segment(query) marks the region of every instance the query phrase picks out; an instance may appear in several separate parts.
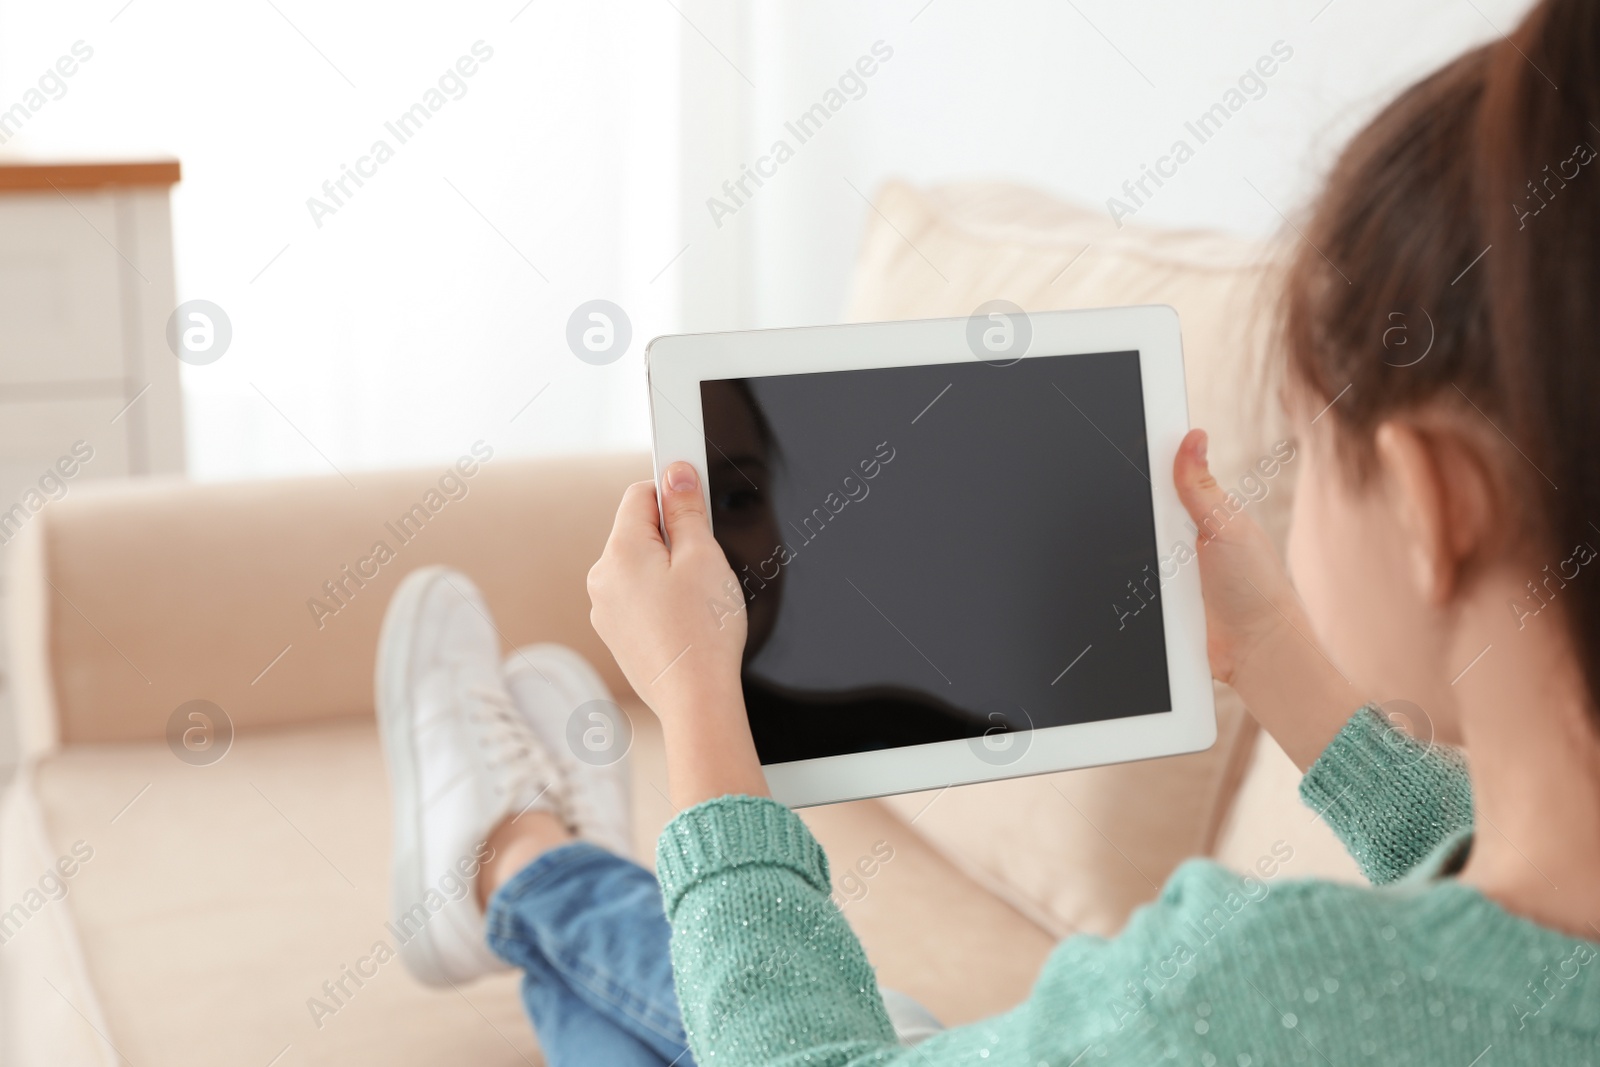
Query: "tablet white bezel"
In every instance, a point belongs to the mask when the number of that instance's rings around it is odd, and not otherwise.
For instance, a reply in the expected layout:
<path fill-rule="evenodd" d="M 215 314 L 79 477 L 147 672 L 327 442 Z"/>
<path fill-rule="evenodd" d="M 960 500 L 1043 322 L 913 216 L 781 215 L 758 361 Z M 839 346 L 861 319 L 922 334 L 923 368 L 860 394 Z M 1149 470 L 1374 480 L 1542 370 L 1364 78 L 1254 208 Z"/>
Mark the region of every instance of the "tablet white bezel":
<path fill-rule="evenodd" d="M 965 739 L 763 766 L 770 789 L 777 800 L 798 807 L 1192 752 L 1210 747 L 1217 734 L 1198 567 L 1173 563 L 1177 574 L 1162 581 L 1162 612 L 1173 711 L 1033 730 L 1026 751 L 1013 762 L 996 766 L 979 758 Z M 705 486 L 707 468 L 699 385 L 704 380 L 975 361 L 968 339 L 968 319 L 954 318 L 658 337 L 646 348 L 657 485 L 665 466 L 680 459 L 694 464 Z M 1188 423 L 1179 320 L 1172 307 L 1150 306 L 1028 313 L 1032 336 L 1025 358 L 1135 350 L 1139 352 L 1158 561 L 1167 562 L 1181 543 L 1192 553 L 1195 541 L 1169 472 Z M 1062 649 L 1064 667 L 1080 650 Z"/>

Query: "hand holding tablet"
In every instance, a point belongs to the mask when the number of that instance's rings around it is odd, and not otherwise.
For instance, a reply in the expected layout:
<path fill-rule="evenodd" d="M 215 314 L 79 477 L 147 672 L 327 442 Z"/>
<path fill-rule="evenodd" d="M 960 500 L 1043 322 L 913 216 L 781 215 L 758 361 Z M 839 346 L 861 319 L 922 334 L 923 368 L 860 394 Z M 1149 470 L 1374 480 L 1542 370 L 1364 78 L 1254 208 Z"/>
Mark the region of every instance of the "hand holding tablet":
<path fill-rule="evenodd" d="M 1179 330 L 1171 309 L 1156 307 L 1035 314 L 1009 336 L 1025 338 L 1002 362 L 969 341 L 968 319 L 660 338 L 648 350 L 657 472 L 680 460 L 698 470 L 712 533 L 726 557 L 694 628 L 707 643 L 744 631 L 738 670 L 715 657 L 726 688 L 737 688 L 771 793 L 788 804 L 810 804 L 1198 750 L 1213 742 L 1215 729 L 1197 568 L 1173 562 L 1173 547 L 1195 543 L 1168 473 L 1187 424 Z M 665 669 L 702 670 L 691 651 L 674 669 L 664 645 L 653 650 Z"/>
<path fill-rule="evenodd" d="M 626 490 L 604 553 L 588 574 L 592 623 L 613 651 L 630 684 L 660 717 L 669 739 L 667 747 L 669 781 L 676 803 L 684 806 L 727 793 L 762 795 L 768 792 L 745 719 L 740 679 L 745 630 L 743 613 L 721 618 L 707 608 L 732 585 L 732 574 L 723 553 L 711 535 L 701 482 L 691 464 L 673 464 L 662 482 L 660 510 L 654 483 L 638 482 Z M 673 541 L 670 553 L 662 535 L 663 522 Z"/>

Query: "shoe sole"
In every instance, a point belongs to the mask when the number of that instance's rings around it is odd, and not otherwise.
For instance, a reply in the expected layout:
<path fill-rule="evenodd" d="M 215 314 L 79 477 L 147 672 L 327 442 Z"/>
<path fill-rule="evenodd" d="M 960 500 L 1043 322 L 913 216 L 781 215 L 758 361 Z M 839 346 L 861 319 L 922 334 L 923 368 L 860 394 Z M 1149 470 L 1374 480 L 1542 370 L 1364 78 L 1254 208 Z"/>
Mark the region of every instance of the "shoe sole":
<path fill-rule="evenodd" d="M 390 917 L 392 923 L 402 903 L 424 899 L 427 889 L 422 869 L 421 836 L 421 805 L 418 790 L 418 760 L 415 748 L 415 710 L 406 673 L 414 644 L 418 611 L 429 589 L 449 572 L 443 566 L 430 566 L 411 572 L 396 589 L 385 617 L 378 644 L 375 701 L 379 731 L 390 776 L 393 801 L 393 826 Z M 431 930 L 425 926 L 398 948 L 404 964 L 418 980 L 433 987 L 451 984 L 432 943 Z"/>

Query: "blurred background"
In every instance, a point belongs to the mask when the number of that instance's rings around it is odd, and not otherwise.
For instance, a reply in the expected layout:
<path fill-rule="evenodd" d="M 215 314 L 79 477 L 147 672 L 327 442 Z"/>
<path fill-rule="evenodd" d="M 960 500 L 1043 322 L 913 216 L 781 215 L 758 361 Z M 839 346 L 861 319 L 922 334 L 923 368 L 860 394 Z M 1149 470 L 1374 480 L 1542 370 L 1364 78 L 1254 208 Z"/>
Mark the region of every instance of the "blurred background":
<path fill-rule="evenodd" d="M 175 474 L 206 481 L 339 473 L 450 462 L 480 438 L 505 455 L 645 449 L 649 441 L 641 352 L 658 333 L 817 324 L 840 317 L 861 230 L 881 182 L 1004 179 L 1102 207 L 1280 41 L 1292 52 L 1251 101 L 1137 212 L 1139 221 L 1263 235 L 1281 227 L 1306 200 L 1333 148 L 1399 86 L 1471 43 L 1509 28 L 1524 5 L 1516 0 L 1381 3 L 1376 0 L 1232 0 L 1227 4 L 924 0 L 743 4 L 718 0 L 622 0 L 568 6 L 542 1 L 314 5 L 298 0 L 111 0 L 51 4 L 0 0 L 0 160 L 2 164 L 179 162 L 180 181 L 147 174 L 126 188 L 4 182 L 0 220 L 0 509 L 12 507 L 80 439 L 96 450 L 75 479 Z M 168 302 L 211 301 L 232 327 L 226 353 L 206 365 L 181 364 L 155 343 L 136 361 L 115 347 L 160 334 Z M 623 357 L 601 366 L 575 359 L 565 335 L 574 308 L 598 298 L 622 307 L 633 339 Z M 878 56 L 874 74 L 802 145 L 787 129 L 865 56 Z M 730 212 L 707 207 L 782 138 L 795 152 Z M 432 93 L 439 105 L 402 144 L 387 127 Z M 374 172 L 335 199 L 326 188 L 358 165 Z M 359 163 L 381 139 L 394 150 L 382 163 Z M 15 757 L 0 740 L 0 776 Z"/>

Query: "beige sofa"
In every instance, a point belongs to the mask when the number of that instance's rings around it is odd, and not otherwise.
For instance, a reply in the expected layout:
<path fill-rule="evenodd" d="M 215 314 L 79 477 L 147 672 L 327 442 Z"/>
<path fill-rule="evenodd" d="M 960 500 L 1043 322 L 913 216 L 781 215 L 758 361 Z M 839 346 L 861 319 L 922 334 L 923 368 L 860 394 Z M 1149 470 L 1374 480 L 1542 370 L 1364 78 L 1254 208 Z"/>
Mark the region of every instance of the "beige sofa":
<path fill-rule="evenodd" d="M 670 817 L 657 730 L 588 626 L 584 581 L 624 484 L 647 474 L 645 455 L 524 462 L 497 454 L 477 467 L 460 499 L 429 495 L 446 469 L 301 480 L 230 485 L 140 484 L 66 498 L 33 522 L 10 577 L 13 681 L 28 762 L 4 800 L 0 838 L 0 1061 L 18 1067 L 101 1064 L 215 1065 L 538 1063 L 510 975 L 442 994 L 417 985 L 395 961 L 353 985 L 332 1016 L 315 1020 L 307 1003 L 386 938 L 387 795 L 371 714 L 374 647 L 384 604 L 403 572 L 442 560 L 466 570 L 484 589 L 507 644 L 558 639 L 592 657 L 633 718 L 637 854 L 648 862 L 655 832 Z M 1279 878 L 1356 875 L 1324 826 L 1297 801 L 1293 767 L 1249 725 L 1232 695 L 1219 691 L 1220 736 L 1212 751 L 1187 757 L 815 809 L 804 815 L 828 848 L 844 909 L 886 983 L 918 997 L 949 1024 L 975 1020 L 1019 1002 L 1056 939 L 1076 931 L 1112 933 L 1184 857 L 1204 855 Z M 1258 298 L 1276 269 L 1272 250 L 1220 236 L 1125 229 L 1025 190 L 987 185 L 920 191 L 897 185 L 882 190 L 860 253 L 850 314 L 857 319 L 963 314 L 998 296 L 1032 309 L 1166 301 L 1183 315 L 1192 419 L 1212 430 L 1218 475 L 1231 486 L 1282 436 Z M 178 706 L 202 698 L 223 708 L 236 733 L 226 757 L 207 766 L 182 762 L 168 743 L 169 722 Z M 1256 490 L 1252 510 L 1281 535 L 1294 463 Z M 344 575 L 382 539 L 397 555 L 359 585 Z M 429 518 L 401 544 L 388 526 L 421 503 Z M 335 602 L 323 582 L 343 584 Z"/>

